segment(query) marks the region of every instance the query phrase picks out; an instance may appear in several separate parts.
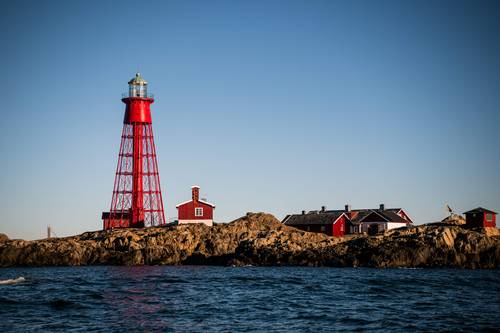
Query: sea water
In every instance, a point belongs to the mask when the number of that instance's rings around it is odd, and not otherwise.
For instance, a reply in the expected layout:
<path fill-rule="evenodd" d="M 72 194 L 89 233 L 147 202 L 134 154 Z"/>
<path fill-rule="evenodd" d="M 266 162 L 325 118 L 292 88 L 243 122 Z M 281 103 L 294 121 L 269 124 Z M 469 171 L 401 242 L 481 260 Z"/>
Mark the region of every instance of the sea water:
<path fill-rule="evenodd" d="M 195 332 L 219 331 L 226 332 L 307 332 L 334 331 L 354 332 L 363 331 L 383 332 L 390 331 L 410 332 L 461 331 L 465 332 L 500 331 L 500 270 L 323 268 L 281 267 L 229 267 L 175 266 L 103 267 L 29 268 L 0 269 L 0 281 L 19 279 L 17 282 L 0 285 L 0 332 L 83 332 L 92 331 L 115 332 L 152 332 L 156 331 Z"/>

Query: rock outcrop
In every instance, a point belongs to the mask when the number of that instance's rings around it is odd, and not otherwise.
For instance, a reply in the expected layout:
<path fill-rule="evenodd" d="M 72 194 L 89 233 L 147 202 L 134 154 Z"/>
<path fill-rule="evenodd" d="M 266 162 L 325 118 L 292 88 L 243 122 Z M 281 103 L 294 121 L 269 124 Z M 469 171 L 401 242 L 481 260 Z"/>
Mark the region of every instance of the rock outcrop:
<path fill-rule="evenodd" d="M 451 214 L 451 215 L 443 219 L 440 223 L 452 225 L 465 225 L 466 221 L 464 217 L 460 215 L 456 214 Z"/>
<path fill-rule="evenodd" d="M 6 235 L 2 233 L 0 233 L 0 243 L 3 243 L 9 240 L 9 237 Z"/>
<path fill-rule="evenodd" d="M 210 227 L 203 225 L 185 225 L 163 228 L 134 229 L 88 232 L 72 237 L 46 239 L 34 241 L 10 240 L 0 241 L 0 267 L 21 266 L 113 265 L 175 265 L 188 264 L 221 265 L 291 265 L 357 267 L 453 267 L 476 268 L 500 268 L 500 237 L 487 235 L 483 233 L 464 229 L 459 226 L 418 226 L 388 231 L 384 235 L 335 238 L 321 234 L 305 232 L 282 224 L 272 215 L 262 213 L 250 214 L 227 224 L 220 224 Z"/>

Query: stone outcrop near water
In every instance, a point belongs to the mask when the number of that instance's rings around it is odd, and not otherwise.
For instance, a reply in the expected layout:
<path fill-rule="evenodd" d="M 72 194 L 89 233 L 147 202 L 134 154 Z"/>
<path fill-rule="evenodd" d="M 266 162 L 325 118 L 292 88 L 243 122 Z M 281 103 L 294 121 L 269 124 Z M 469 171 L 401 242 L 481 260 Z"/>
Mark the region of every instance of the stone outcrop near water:
<path fill-rule="evenodd" d="M 373 236 L 352 236 L 344 238 L 334 238 L 321 234 L 305 232 L 282 224 L 272 215 L 261 213 L 251 213 L 228 224 L 218 224 L 212 227 L 202 225 L 183 225 L 163 228 L 133 229 L 118 229 L 110 231 L 87 232 L 77 236 L 30 241 L 9 239 L 6 235 L 0 235 L 0 267 L 25 266 L 119 265 L 177 265 L 192 264 L 199 265 L 286 265 L 352 267 L 448 267 L 471 268 L 500 268 L 500 237 L 497 230 L 486 232 L 467 230 L 460 226 L 439 224 L 411 227 L 388 231 L 384 234 Z"/>
<path fill-rule="evenodd" d="M 8 236 L 2 233 L 0 233 L 0 243 L 1 243 L 5 242 L 9 240 Z"/>

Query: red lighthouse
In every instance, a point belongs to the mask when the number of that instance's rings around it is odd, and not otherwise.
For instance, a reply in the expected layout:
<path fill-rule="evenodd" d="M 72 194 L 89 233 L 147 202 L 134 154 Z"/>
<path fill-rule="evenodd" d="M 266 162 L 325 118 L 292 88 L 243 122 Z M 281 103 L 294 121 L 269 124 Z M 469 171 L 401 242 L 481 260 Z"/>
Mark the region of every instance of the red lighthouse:
<path fill-rule="evenodd" d="M 129 92 L 123 95 L 122 100 L 126 105 L 123 128 L 113 191 L 110 211 L 102 214 L 104 230 L 123 227 L 133 227 L 156 226 L 165 224 L 164 212 L 156 154 L 152 128 L 152 122 L 150 106 L 154 101 L 153 95 L 147 93 L 147 82 L 137 73 L 135 77 L 129 81 Z"/>

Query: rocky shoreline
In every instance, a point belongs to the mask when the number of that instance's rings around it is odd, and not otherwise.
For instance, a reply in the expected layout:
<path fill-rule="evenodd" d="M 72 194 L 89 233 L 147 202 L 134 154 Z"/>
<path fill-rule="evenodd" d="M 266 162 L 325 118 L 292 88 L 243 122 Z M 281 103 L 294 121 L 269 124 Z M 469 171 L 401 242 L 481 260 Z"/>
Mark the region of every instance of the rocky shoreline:
<path fill-rule="evenodd" d="M 283 266 L 288 265 L 305 266 L 364 267 L 389 268 L 394 267 L 442 267 L 500 269 L 500 237 L 497 230 L 488 233 L 465 229 L 461 226 L 440 224 L 410 227 L 387 231 L 384 235 L 335 238 L 321 234 L 305 232 L 282 224 L 274 216 L 263 213 L 251 213 L 228 224 L 218 224 L 212 227 L 201 225 L 185 225 L 163 228 L 133 229 L 120 229 L 109 231 L 87 232 L 73 237 L 44 239 L 35 241 L 13 240 L 0 233 L 0 267 L 31 266 L 126 265 L 230 265 Z"/>

